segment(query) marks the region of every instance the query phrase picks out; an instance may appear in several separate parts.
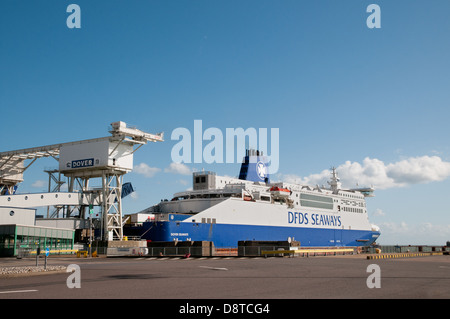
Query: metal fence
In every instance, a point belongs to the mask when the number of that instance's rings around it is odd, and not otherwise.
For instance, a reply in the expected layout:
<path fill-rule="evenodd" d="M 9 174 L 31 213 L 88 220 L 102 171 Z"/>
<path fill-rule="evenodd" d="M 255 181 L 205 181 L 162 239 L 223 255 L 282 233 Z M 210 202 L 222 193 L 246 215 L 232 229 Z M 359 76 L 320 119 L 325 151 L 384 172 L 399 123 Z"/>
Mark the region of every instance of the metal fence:
<path fill-rule="evenodd" d="M 283 251 L 290 250 L 290 246 L 280 246 L 278 245 L 274 246 L 268 245 L 266 246 L 239 246 L 238 249 L 238 256 L 248 257 L 255 256 L 260 256 L 262 255 L 262 251 Z M 282 255 L 281 252 L 280 255 Z"/>
<path fill-rule="evenodd" d="M 205 247 L 197 247 L 193 246 L 181 247 L 174 246 L 176 247 L 148 247 L 148 255 L 152 256 L 206 256 L 229 257 L 236 256 L 249 257 L 262 256 L 262 251 L 273 250 L 282 250 L 284 251 L 289 249 L 288 247 L 272 246 L 256 246 L 224 247 L 219 248 Z"/>
<path fill-rule="evenodd" d="M 17 253 L 16 258 L 20 259 L 23 258 L 31 257 L 31 254 L 32 248 L 26 247 L 21 247 L 17 248 Z"/>
<path fill-rule="evenodd" d="M 449 251 L 450 247 L 440 246 L 431 246 L 419 245 L 415 246 L 409 245 L 405 246 L 401 245 L 379 245 L 379 246 L 367 248 L 367 253 L 372 254 L 376 253 L 376 249 L 380 249 L 382 253 L 404 253 L 429 252 L 436 252 Z"/>
<path fill-rule="evenodd" d="M 188 256 L 186 255 L 193 256 L 212 256 L 215 250 L 211 251 L 210 247 L 201 247 L 189 246 L 187 247 L 148 247 L 148 255 L 153 256 Z"/>

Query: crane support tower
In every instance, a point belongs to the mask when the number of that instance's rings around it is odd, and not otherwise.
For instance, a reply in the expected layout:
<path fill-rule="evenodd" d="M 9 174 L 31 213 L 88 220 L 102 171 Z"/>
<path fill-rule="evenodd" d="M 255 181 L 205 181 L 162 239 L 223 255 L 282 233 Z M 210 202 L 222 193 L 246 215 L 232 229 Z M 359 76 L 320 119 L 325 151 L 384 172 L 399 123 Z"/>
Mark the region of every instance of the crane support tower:
<path fill-rule="evenodd" d="M 66 217 L 70 217 L 74 210 L 78 210 L 81 217 L 87 218 L 86 208 L 94 206 L 102 206 L 103 240 L 123 239 L 122 205 L 121 196 L 124 173 L 125 174 L 133 170 L 133 155 L 136 150 L 149 142 L 163 142 L 163 133 L 155 134 L 147 133 L 135 128 L 129 127 L 121 121 L 111 123 L 110 131 L 111 136 L 106 137 L 18 150 L 5 152 L 0 152 L 0 195 L 9 195 L 0 197 L 0 206 L 26 207 L 67 205 Z M 58 173 L 62 174 L 68 178 L 68 199 L 64 196 L 57 196 L 58 193 L 48 193 L 56 196 L 40 196 L 41 201 L 31 199 L 39 196 L 32 196 L 14 195 L 18 184 L 23 181 L 23 173 L 37 158 L 50 156 L 59 162 Z M 89 180 L 93 178 L 102 178 L 102 189 L 89 189 Z M 32 160 L 25 166 L 25 160 Z"/>

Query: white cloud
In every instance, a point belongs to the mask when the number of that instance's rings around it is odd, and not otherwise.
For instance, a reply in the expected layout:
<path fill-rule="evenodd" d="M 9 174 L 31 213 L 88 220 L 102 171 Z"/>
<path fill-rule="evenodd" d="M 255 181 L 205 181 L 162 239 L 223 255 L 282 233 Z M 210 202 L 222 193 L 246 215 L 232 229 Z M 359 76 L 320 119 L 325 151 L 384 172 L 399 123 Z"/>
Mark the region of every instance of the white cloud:
<path fill-rule="evenodd" d="M 184 164 L 182 163 L 178 163 L 172 162 L 168 167 L 164 169 L 164 172 L 174 173 L 177 174 L 188 175 L 192 174 L 192 172 L 190 168 Z"/>
<path fill-rule="evenodd" d="M 152 167 L 144 163 L 140 163 L 140 164 L 134 166 L 134 172 L 135 172 L 149 178 L 153 177 L 153 176 L 161 170 L 160 168 Z"/>
<path fill-rule="evenodd" d="M 378 224 L 381 230 L 380 243 L 391 244 L 409 244 L 414 245 L 418 244 L 423 245 L 444 245 L 450 236 L 450 224 L 438 224 L 438 225 L 427 222 L 416 224 L 408 224 L 403 221 L 398 223 L 394 222 L 386 222 Z M 410 237 L 413 233 L 413 238 Z"/>
<path fill-rule="evenodd" d="M 137 200 L 139 197 L 137 192 L 135 191 L 131 193 L 130 196 L 133 200 Z"/>
<path fill-rule="evenodd" d="M 380 209 L 376 209 L 373 213 L 374 216 L 385 216 L 386 214 Z"/>
<path fill-rule="evenodd" d="M 414 184 L 425 183 L 444 180 L 450 176 L 450 162 L 446 162 L 437 156 L 422 156 L 420 157 L 413 157 L 393 163 L 386 164 L 382 161 L 377 159 L 365 158 L 362 163 L 347 161 L 336 168 L 339 176 L 344 187 L 355 187 L 357 184 L 361 186 L 373 186 L 378 189 L 385 189 L 395 187 L 402 187 Z M 330 170 L 323 170 L 321 173 L 313 174 L 303 178 L 295 175 L 282 175 L 283 181 L 312 185 L 325 185 L 330 178 Z"/>
<path fill-rule="evenodd" d="M 421 156 L 423 157 L 410 158 L 387 166 L 387 172 L 398 184 L 410 184 L 423 183 L 435 181 L 441 181 L 450 176 L 450 163 L 442 161 L 441 157 L 435 156 Z"/>
<path fill-rule="evenodd" d="M 410 233 L 411 231 L 410 226 L 405 222 L 403 221 L 399 223 L 391 222 L 387 222 L 380 224 L 380 227 L 382 227 L 382 229 L 388 233 L 401 234 L 405 235 Z"/>
<path fill-rule="evenodd" d="M 37 188 L 42 188 L 48 185 L 47 184 L 45 181 L 41 180 L 37 180 L 30 186 Z"/>

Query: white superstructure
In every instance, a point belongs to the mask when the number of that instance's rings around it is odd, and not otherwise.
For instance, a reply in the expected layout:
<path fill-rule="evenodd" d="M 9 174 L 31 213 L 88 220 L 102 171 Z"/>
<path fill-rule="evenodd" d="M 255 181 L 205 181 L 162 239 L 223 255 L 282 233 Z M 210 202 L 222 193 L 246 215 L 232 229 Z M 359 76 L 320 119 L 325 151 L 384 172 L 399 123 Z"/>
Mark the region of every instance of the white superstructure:
<path fill-rule="evenodd" d="M 193 174 L 193 190 L 176 193 L 171 200 L 165 200 L 139 213 L 153 214 L 151 219 L 154 224 L 161 223 L 158 227 L 154 225 L 153 236 L 153 240 L 206 240 L 210 238 L 224 245 L 235 240 L 260 239 L 284 240 L 288 237 L 302 238 L 303 244 L 320 246 L 331 245 L 362 245 L 371 243 L 379 236 L 379 228 L 369 223 L 365 198 L 373 195 L 373 188 L 353 189 L 342 189 L 336 170 L 333 168 L 329 188 L 281 182 L 270 183 L 219 176 L 212 172 L 198 172 Z"/>

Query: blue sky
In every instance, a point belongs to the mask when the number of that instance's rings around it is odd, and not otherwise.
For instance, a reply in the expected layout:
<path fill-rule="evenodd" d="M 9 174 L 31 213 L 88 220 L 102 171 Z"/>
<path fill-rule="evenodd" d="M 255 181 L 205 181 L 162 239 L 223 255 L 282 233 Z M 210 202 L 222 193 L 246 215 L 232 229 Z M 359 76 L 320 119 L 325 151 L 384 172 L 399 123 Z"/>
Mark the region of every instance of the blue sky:
<path fill-rule="evenodd" d="M 327 1 L 323 0 L 169 1 L 138 0 L 124 1 L 4 1 L 0 2 L 0 97 L 2 136 L 0 151 L 107 136 L 109 123 L 120 120 L 148 132 L 165 132 L 165 142 L 146 145 L 136 152 L 134 162 L 138 168 L 124 177 L 136 187 L 135 196 L 124 199 L 124 210 L 128 213 L 136 212 L 191 186 L 191 176 L 182 173 L 196 169 L 210 169 L 224 175 L 237 176 L 240 164 L 188 164 L 171 169 L 171 149 L 178 142 L 169 139 L 173 130 L 181 126 L 193 131 L 194 120 L 201 119 L 204 128 L 215 127 L 225 132 L 226 128 L 279 128 L 280 168 L 275 178 L 321 184 L 326 170 L 333 166 L 338 167 L 345 186 L 354 187 L 356 182 L 375 185 L 377 197 L 368 199 L 370 220 L 382 228 L 381 244 L 443 244 L 450 239 L 450 218 L 448 202 L 450 188 L 449 101 L 450 3 L 446 0 L 424 1 Z M 47 176 L 42 169 L 57 166 L 53 159 L 42 159 L 32 165 L 19 189 L 24 193 L 46 190 Z M 68 29 L 66 7 L 73 2 L 81 7 L 81 29 Z M 381 29 L 368 29 L 366 7 L 373 2 L 381 7 Z"/>

